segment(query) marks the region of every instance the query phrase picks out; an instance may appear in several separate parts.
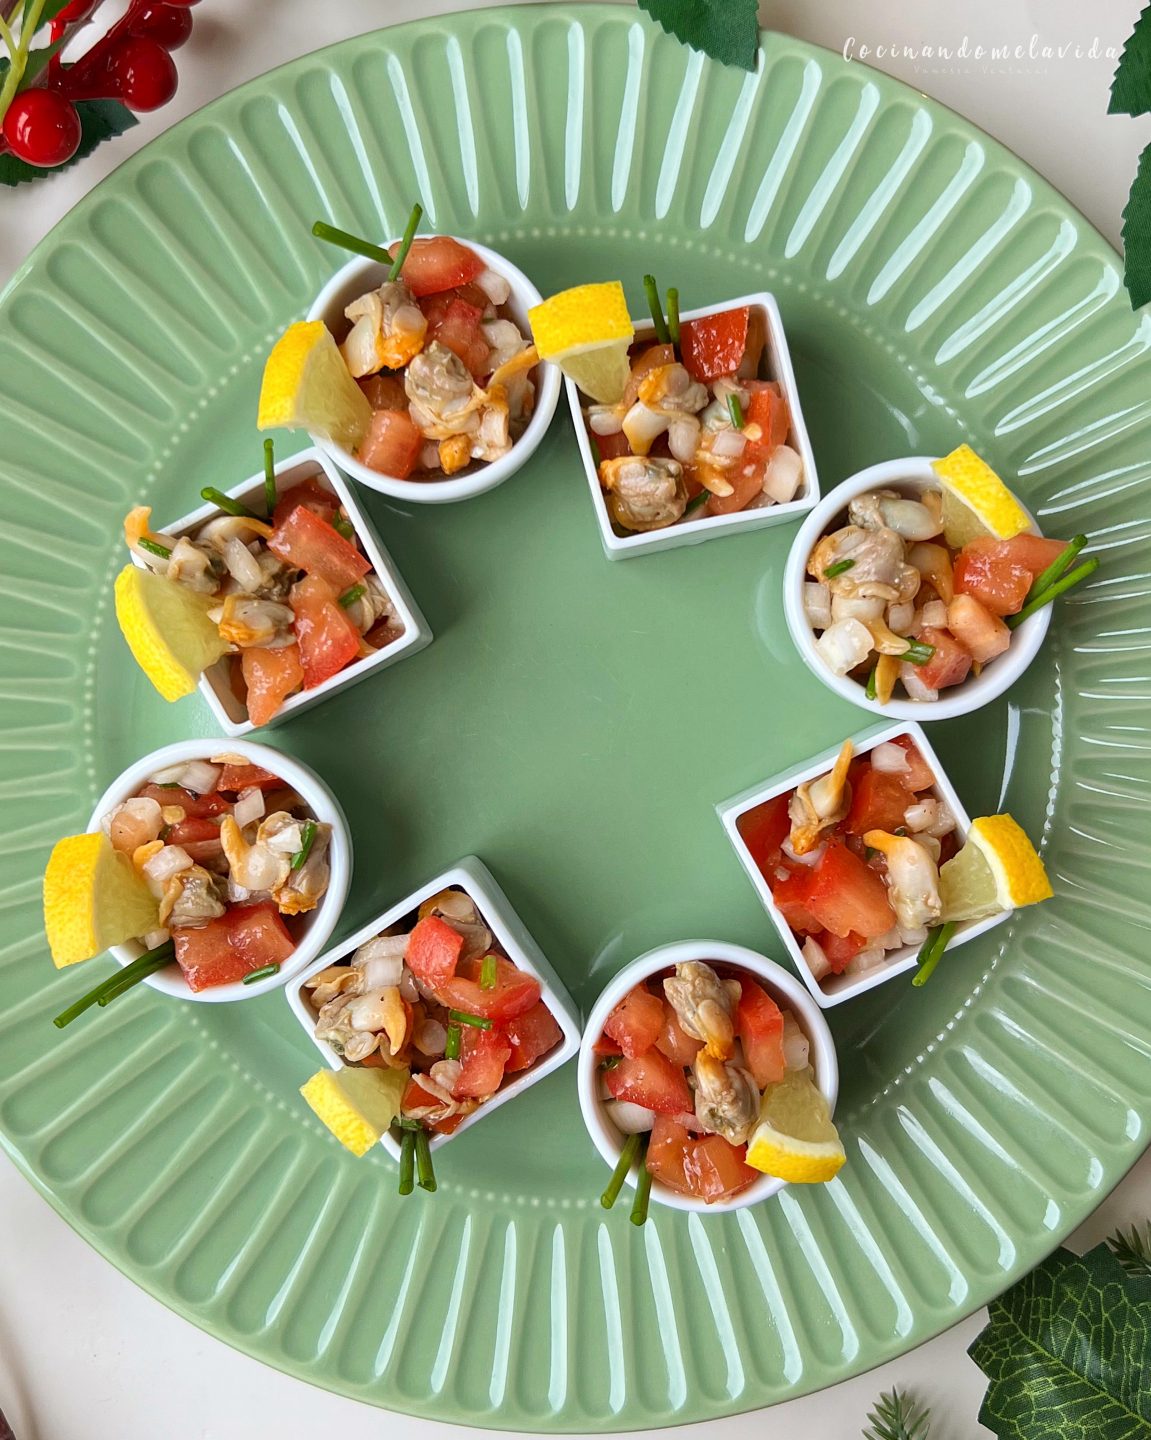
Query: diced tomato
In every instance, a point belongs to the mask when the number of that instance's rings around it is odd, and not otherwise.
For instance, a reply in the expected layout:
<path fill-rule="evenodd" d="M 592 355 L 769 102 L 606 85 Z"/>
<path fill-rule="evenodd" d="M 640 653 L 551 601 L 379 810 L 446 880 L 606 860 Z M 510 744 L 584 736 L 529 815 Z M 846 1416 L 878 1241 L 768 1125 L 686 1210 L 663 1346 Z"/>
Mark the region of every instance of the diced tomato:
<path fill-rule="evenodd" d="M 773 900 L 789 927 L 798 934 L 814 934 L 824 927 L 806 906 L 812 884 L 810 867 L 790 869 L 785 880 L 771 875 L 767 877 L 772 891 Z"/>
<path fill-rule="evenodd" d="M 653 1179 L 657 1179 L 670 1188 L 686 1194 L 685 1162 L 692 1144 L 692 1137 L 684 1126 L 667 1114 L 657 1114 L 650 1135 L 645 1157 L 645 1164 Z"/>
<path fill-rule="evenodd" d="M 960 684 L 968 675 L 972 662 L 971 653 L 948 630 L 922 626 L 917 637 L 922 641 L 935 647 L 935 652 L 927 662 L 917 667 L 918 673 L 924 685 L 937 690 Z"/>
<path fill-rule="evenodd" d="M 851 931 L 845 938 L 823 930 L 815 938 L 826 956 L 832 973 L 838 974 L 843 972 L 851 960 L 872 942 L 866 937 Z"/>
<path fill-rule="evenodd" d="M 475 379 L 486 375 L 491 371 L 491 349 L 482 330 L 483 308 L 470 304 L 454 293 L 432 296 L 422 304 L 422 308 L 428 320 L 428 343 L 437 340 L 457 355 Z"/>
<path fill-rule="evenodd" d="M 335 590 L 318 576 L 308 576 L 291 588 L 289 602 L 295 617 L 293 627 L 298 646 L 304 689 L 315 688 L 347 666 L 359 653 L 360 635 L 344 608 L 339 605 Z"/>
<path fill-rule="evenodd" d="M 179 807 L 184 810 L 186 818 L 202 818 L 222 815 L 231 811 L 231 800 L 217 790 L 208 794 L 198 795 L 178 785 L 159 785 L 150 782 L 137 792 L 137 797 L 154 799 L 163 807 Z"/>
<path fill-rule="evenodd" d="M 272 515 L 273 527 L 279 526 L 298 506 L 303 505 L 329 524 L 339 509 L 339 498 L 321 485 L 316 479 L 310 477 L 280 494 Z"/>
<path fill-rule="evenodd" d="M 219 822 L 206 818 L 187 818 L 171 827 L 165 838 L 165 844 L 177 845 L 184 849 L 193 861 L 199 863 L 222 853 Z"/>
<path fill-rule="evenodd" d="M 1021 607 L 1034 577 L 1048 567 L 1066 547 L 1066 542 L 1023 533 L 1008 540 L 999 540 L 986 536 L 970 541 L 953 561 L 955 592 L 971 595 L 993 614 L 1002 616 L 1016 613 Z"/>
<path fill-rule="evenodd" d="M 373 470 L 400 479 L 408 478 L 416 466 L 424 441 L 423 435 L 406 411 L 392 410 L 375 410 L 358 452 L 360 461 Z"/>
<path fill-rule="evenodd" d="M 441 1106 L 443 1101 L 420 1084 L 420 1078 L 417 1074 L 410 1079 L 402 1097 L 401 1110 L 406 1114 L 412 1110 L 425 1108 L 429 1106 Z M 465 1117 L 458 1113 L 441 1120 L 424 1119 L 423 1124 L 437 1133 L 450 1134 L 456 1129 Z"/>
<path fill-rule="evenodd" d="M 764 455 L 758 455 L 749 444 L 738 468 L 725 472 L 724 477 L 732 488 L 732 494 L 725 496 L 712 495 L 706 506 L 708 515 L 722 515 L 739 513 L 761 492 L 766 461 Z"/>
<path fill-rule="evenodd" d="M 912 738 L 908 735 L 895 736 L 891 743 L 898 745 L 907 752 L 908 769 L 898 774 L 901 782 L 913 791 L 918 792 L 932 788 L 935 782 L 935 776 Z"/>
<path fill-rule="evenodd" d="M 638 984 L 614 1008 L 604 1025 L 604 1032 L 618 1043 L 624 1055 L 633 1058 L 642 1054 L 654 1045 L 662 1032 L 664 1023 L 664 1002 Z"/>
<path fill-rule="evenodd" d="M 962 593 L 954 596 L 947 613 L 948 629 L 971 654 L 975 663 L 984 664 L 1006 651 L 1010 646 L 1011 632 L 1003 620 L 986 609 L 974 596 Z"/>
<path fill-rule="evenodd" d="M 504 1025 L 533 1007 L 540 1000 L 541 988 L 537 980 L 502 956 L 497 958 L 497 977 L 495 987 L 487 991 L 479 984 L 482 962 L 478 959 L 468 960 L 458 966 L 456 975 L 437 987 L 436 994 L 441 1003 L 450 1008 L 491 1019 L 495 1025 Z"/>
<path fill-rule="evenodd" d="M 449 236 L 420 236 L 414 240 L 403 264 L 401 275 L 416 299 L 475 281 L 487 266 L 476 252 Z M 390 253 L 395 255 L 399 247 L 398 241 L 390 247 Z"/>
<path fill-rule="evenodd" d="M 275 904 L 269 900 L 250 905 L 232 906 L 227 913 L 233 947 L 245 957 L 251 970 L 274 963 L 281 965 L 295 950 L 295 943 Z"/>
<path fill-rule="evenodd" d="M 374 410 L 400 411 L 407 412 L 409 403 L 402 380 L 398 375 L 373 374 L 362 378 L 356 382 Z"/>
<path fill-rule="evenodd" d="M 253 764 L 243 764 L 225 763 L 217 787 L 219 791 L 237 794 L 245 789 L 254 788 L 264 790 L 280 788 L 283 783 L 279 778 L 263 767 Z"/>
<path fill-rule="evenodd" d="M 913 794 L 901 775 L 877 771 L 872 765 L 864 764 L 853 784 L 851 805 L 845 821 L 845 829 L 848 833 L 861 836 L 871 829 L 880 829 L 890 832 L 905 824 L 905 811 L 913 801 Z"/>
<path fill-rule="evenodd" d="M 404 959 L 408 967 L 416 978 L 434 990 L 455 975 L 458 961 L 464 947 L 464 936 L 437 916 L 430 915 L 418 921 L 410 935 Z"/>
<path fill-rule="evenodd" d="M 694 1141 L 685 1163 L 685 1177 L 690 1193 L 698 1196 L 710 1204 L 740 1192 L 758 1178 L 760 1173 L 745 1164 L 746 1145 L 734 1146 L 720 1135 L 706 1135 Z"/>
<path fill-rule="evenodd" d="M 506 1067 L 509 1073 L 526 1069 L 555 1048 L 563 1039 L 562 1031 L 554 1016 L 542 1000 L 523 1013 L 513 1018 L 507 1022 L 504 1032 L 511 1047 L 511 1054 Z"/>
<path fill-rule="evenodd" d="M 625 407 L 630 408 L 637 398 L 640 384 L 649 371 L 675 362 L 675 351 L 671 344 L 649 344 L 647 348 L 632 356 L 630 375 L 621 403 Z"/>
<path fill-rule="evenodd" d="M 1025 567 L 1035 576 L 1049 567 L 1063 552 L 1067 547 L 1068 542 L 1027 533 L 1022 533 L 1006 541 L 1000 542 L 1012 559 Z"/>
<path fill-rule="evenodd" d="M 852 931 L 870 938 L 887 933 L 896 923 L 883 878 L 838 840 L 829 841 L 819 862 L 811 868 L 802 903 L 820 926 L 839 936 L 846 936 Z"/>
<path fill-rule="evenodd" d="M 248 906 L 233 906 L 224 915 L 200 927 L 181 927 L 172 931 L 176 956 L 190 989 L 196 991 L 241 980 L 244 975 L 270 964 L 281 964 L 294 952 L 294 942 L 272 901 Z"/>
<path fill-rule="evenodd" d="M 256 647 L 242 649 L 240 656 L 241 671 L 246 687 L 246 706 L 249 718 L 254 725 L 259 726 L 268 723 L 279 711 L 285 699 L 301 687 L 305 678 L 298 645 L 293 644 L 275 649 Z"/>
<path fill-rule="evenodd" d="M 781 845 L 791 831 L 788 810 L 790 795 L 786 793 L 774 797 L 739 817 L 737 828 L 754 861 L 764 878 L 771 882 L 782 858 Z"/>
<path fill-rule="evenodd" d="M 752 442 L 755 448 L 765 450 L 768 455 L 781 445 L 786 443 L 791 426 L 789 407 L 777 382 L 771 381 L 746 381 L 743 387 L 750 392 L 744 413 L 745 425 L 757 424 L 763 433 L 759 441 Z"/>
<path fill-rule="evenodd" d="M 698 380 L 709 383 L 720 377 L 734 374 L 741 364 L 748 340 L 749 311 L 746 306 L 693 320 L 680 323 L 680 347 L 684 366 Z"/>
<path fill-rule="evenodd" d="M 620 1063 L 606 1072 L 607 1087 L 614 1098 L 628 1101 L 660 1113 L 675 1115 L 692 1110 L 693 1100 L 682 1067 L 674 1064 L 655 1047 L 635 1058 L 624 1057 Z"/>
<path fill-rule="evenodd" d="M 501 1085 L 508 1062 L 512 1055 L 512 1045 L 504 1034 L 496 1030 L 485 1031 L 472 1026 L 461 1026 L 460 1062 L 462 1068 L 453 1088 L 453 1095 L 457 1097 L 483 1098 L 494 1094 Z"/>
<path fill-rule="evenodd" d="M 302 504 L 291 512 L 273 531 L 267 542 L 270 550 L 288 564 L 324 579 L 339 593 L 356 584 L 371 568 L 371 562 L 334 528 Z"/>
<path fill-rule="evenodd" d="M 702 1042 L 687 1034 L 680 1023 L 676 1013 L 670 1005 L 665 1005 L 663 1027 L 655 1047 L 674 1064 L 684 1068 L 691 1065 L 702 1046 Z"/>
<path fill-rule="evenodd" d="M 736 1030 L 742 1044 L 748 1067 L 759 1089 L 782 1080 L 785 1072 L 783 1041 L 784 1017 L 778 1005 L 761 985 L 751 979 L 740 979 L 741 995 L 736 1011 Z"/>
<path fill-rule="evenodd" d="M 622 1051 L 616 1042 L 602 1034 L 593 1044 L 593 1053 L 601 1057 L 622 1056 Z"/>
<path fill-rule="evenodd" d="M 621 431 L 615 434 L 604 436 L 595 435 L 591 436 L 595 443 L 595 448 L 601 461 L 622 457 L 632 453 L 626 435 Z"/>

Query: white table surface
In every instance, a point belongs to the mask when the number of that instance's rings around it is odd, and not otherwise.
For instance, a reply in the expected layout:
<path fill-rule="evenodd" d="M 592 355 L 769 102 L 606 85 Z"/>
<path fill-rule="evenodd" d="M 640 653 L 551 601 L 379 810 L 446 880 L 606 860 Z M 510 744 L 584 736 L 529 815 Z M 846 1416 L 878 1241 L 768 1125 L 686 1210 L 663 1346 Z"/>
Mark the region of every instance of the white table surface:
<path fill-rule="evenodd" d="M 312 1440 L 323 1434 L 387 1435 L 392 1440 L 460 1439 L 487 1433 L 391 1416 L 301 1383 L 244 1357 L 167 1311 L 81 1242 L 5 1159 L 0 1159 L 0 1403 L 19 1440 Z M 885 55 L 874 63 L 968 115 L 1048 177 L 1115 244 L 1139 152 L 1151 136 L 1147 123 L 1105 113 L 1113 60 L 1070 53 L 1063 60 L 939 61 L 916 55 Z M 462 8 L 445 0 L 206 0 L 196 8 L 194 38 L 179 54 L 180 90 L 172 103 L 68 173 L 0 198 L 0 284 L 8 279 L 38 240 L 97 182 L 160 131 L 229 88 L 307 51 L 379 25 Z M 762 22 L 841 51 L 849 37 L 873 46 L 975 45 L 1050 45 L 1121 47 L 1143 0 L 1105 0 L 1087 8 L 1074 0 L 773 0 L 760 8 Z M 770 1433 L 836 1440 L 858 1435 L 873 1398 L 894 1384 L 911 1388 L 934 1406 L 933 1440 L 964 1440 L 990 1434 L 974 1421 L 985 1385 L 965 1351 L 985 1320 L 982 1312 L 899 1360 L 831 1390 L 728 1421 L 650 1434 L 692 1440 L 753 1440 Z M 1077 1249 L 1093 1244 L 1120 1223 L 1151 1215 L 1151 1154 L 1147 1155 L 1069 1243 Z"/>

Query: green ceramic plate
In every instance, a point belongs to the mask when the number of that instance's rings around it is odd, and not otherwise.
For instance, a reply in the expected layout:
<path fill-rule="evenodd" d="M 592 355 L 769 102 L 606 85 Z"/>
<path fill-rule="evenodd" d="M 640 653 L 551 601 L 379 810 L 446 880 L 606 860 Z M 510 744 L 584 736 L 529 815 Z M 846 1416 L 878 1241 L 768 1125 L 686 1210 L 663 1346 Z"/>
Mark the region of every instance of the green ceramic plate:
<path fill-rule="evenodd" d="M 0 328 L 4 852 L 0 1120 L 11 1154 L 78 1231 L 154 1295 L 217 1336 L 304 1379 L 403 1411 L 514 1428 L 606 1430 L 712 1417 L 825 1385 L 901 1352 L 969 1312 L 1038 1260 L 1100 1200 L 1146 1144 L 1151 1073 L 1151 960 L 1148 955 L 1148 455 L 1151 451 L 1151 328 L 1130 315 L 1114 255 L 1050 187 L 967 123 L 874 71 L 775 35 L 754 77 L 704 63 L 625 7 L 483 11 L 364 37 L 276 71 L 209 106 L 120 168 L 43 243 L 4 296 Z M 780 297 L 823 482 L 898 453 L 940 453 L 967 439 L 1010 477 L 1053 532 L 1089 531 L 1105 561 L 1097 584 L 1064 605 L 1043 657 L 1004 702 L 931 732 L 971 813 L 1008 807 L 1043 844 L 1058 898 L 960 951 L 923 992 L 895 982 L 829 1014 L 840 1046 L 848 1166 L 839 1182 L 724 1219 L 658 1212 L 643 1232 L 596 1203 L 605 1176 L 580 1123 L 571 1066 L 445 1152 L 440 1194 L 400 1201 L 384 1154 L 357 1163 L 315 1125 L 295 1093 L 317 1061 L 281 995 L 230 1007 L 180 1005 L 146 992 L 59 1035 L 48 1018 L 108 968 L 54 976 L 40 932 L 39 877 L 52 839 L 82 824 L 100 786 L 143 749 L 210 729 L 198 699 L 167 708 L 132 667 L 108 605 L 121 514 L 136 499 L 179 515 L 205 481 L 225 486 L 259 467 L 254 411 L 263 355 L 342 258 L 308 236 L 317 215 L 363 233 L 394 233 L 418 194 L 432 224 L 503 248 L 546 291 L 584 279 L 655 273 L 691 306 L 766 286 Z M 612 566 L 603 558 L 572 434 L 562 415 L 529 468 L 499 490 L 462 506 L 409 511 L 363 496 L 437 634 L 430 650 L 274 732 L 273 740 L 323 771 L 348 811 L 358 853 L 347 931 L 465 853 L 483 856 L 585 1009 L 614 969 L 650 946 L 700 932 L 784 955 L 712 811 L 716 802 L 859 728 L 862 715 L 831 697 L 792 653 L 778 599 L 789 530 L 758 532 Z"/>

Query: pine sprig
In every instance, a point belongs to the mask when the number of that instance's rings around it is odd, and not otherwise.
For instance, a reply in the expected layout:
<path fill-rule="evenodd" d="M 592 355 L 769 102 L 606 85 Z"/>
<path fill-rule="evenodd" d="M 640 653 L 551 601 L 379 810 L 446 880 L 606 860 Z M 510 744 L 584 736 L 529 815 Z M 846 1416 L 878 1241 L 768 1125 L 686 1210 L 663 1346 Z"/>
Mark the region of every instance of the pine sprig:
<path fill-rule="evenodd" d="M 1128 1275 L 1151 1279 L 1151 1220 L 1141 1227 L 1134 1223 L 1126 1233 L 1120 1228 L 1106 1242 L 1111 1251 Z"/>
<path fill-rule="evenodd" d="M 881 1394 L 874 1408 L 868 1415 L 869 1427 L 863 1431 L 863 1440 L 929 1440 L 930 1428 L 930 1413 L 926 1407 L 918 1406 L 913 1398 L 894 1387 L 892 1391 Z"/>

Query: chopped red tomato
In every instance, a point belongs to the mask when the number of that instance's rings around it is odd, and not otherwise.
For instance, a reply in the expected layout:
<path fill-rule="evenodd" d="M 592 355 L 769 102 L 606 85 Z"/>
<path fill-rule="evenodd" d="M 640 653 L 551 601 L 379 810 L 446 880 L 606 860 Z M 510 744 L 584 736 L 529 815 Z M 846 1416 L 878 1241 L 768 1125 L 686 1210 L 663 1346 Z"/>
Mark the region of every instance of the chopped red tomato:
<path fill-rule="evenodd" d="M 223 854 L 219 821 L 206 818 L 188 818 L 171 827 L 165 836 L 165 844 L 180 846 L 194 862 L 200 863 Z"/>
<path fill-rule="evenodd" d="M 464 937 L 438 916 L 430 915 L 418 921 L 410 935 L 404 959 L 414 976 L 431 989 L 437 989 L 445 982 L 455 975 L 458 961 L 464 947 Z"/>
<path fill-rule="evenodd" d="M 774 903 L 791 929 L 798 934 L 814 934 L 824 927 L 806 906 L 811 889 L 811 872 L 809 867 L 790 869 L 786 878 L 768 877 Z"/>
<path fill-rule="evenodd" d="M 482 964 L 479 959 L 468 960 L 458 966 L 456 975 L 437 987 L 437 997 L 444 1006 L 493 1020 L 494 1024 L 502 1026 L 532 1008 L 540 999 L 541 987 L 536 979 L 502 956 L 497 958 L 497 979 L 493 989 L 483 989 L 479 982 Z"/>
<path fill-rule="evenodd" d="M 512 1046 L 505 1035 L 495 1030 L 487 1031 L 471 1026 L 461 1026 L 460 1060 L 461 1070 L 451 1093 L 458 1098 L 485 1098 L 495 1093 L 501 1085 L 508 1062 L 512 1054 Z"/>
<path fill-rule="evenodd" d="M 682 1192 L 686 1192 L 685 1161 L 693 1142 L 689 1131 L 676 1120 L 665 1114 L 657 1114 L 649 1139 L 645 1157 L 646 1167 L 652 1176 L 670 1188 Z"/>
<path fill-rule="evenodd" d="M 734 1146 L 719 1135 L 707 1135 L 694 1141 L 685 1160 L 684 1173 L 688 1191 L 710 1204 L 738 1193 L 759 1177 L 760 1173 L 745 1164 L 746 1145 Z"/>
<path fill-rule="evenodd" d="M 665 1005 L 663 1027 L 655 1047 L 674 1064 L 684 1067 L 691 1065 L 702 1046 L 702 1042 L 687 1034 L 680 1023 L 674 1009 L 669 1005 Z"/>
<path fill-rule="evenodd" d="M 240 654 L 241 671 L 246 689 L 246 705 L 250 721 L 257 726 L 265 724 L 277 714 L 285 700 L 303 685 L 304 674 L 298 645 L 293 644 L 275 649 L 256 647 L 244 648 Z"/>
<path fill-rule="evenodd" d="M 1023 533 L 1001 543 L 1012 558 L 1030 571 L 1033 575 L 1037 575 L 1049 567 L 1063 552 L 1067 547 L 1067 541 L 1039 536 L 1028 533 Z"/>
<path fill-rule="evenodd" d="M 948 629 L 970 653 L 974 662 L 984 664 L 1008 650 L 1011 640 L 1011 632 L 1001 618 L 991 613 L 972 595 L 961 593 L 954 596 L 947 613 Z"/>
<path fill-rule="evenodd" d="M 198 795 L 178 785 L 160 785 L 150 782 L 137 792 L 138 796 L 154 799 L 162 807 L 179 807 L 184 810 L 186 818 L 201 818 L 222 815 L 231 812 L 231 801 L 217 790 L 208 794 Z"/>
<path fill-rule="evenodd" d="M 746 306 L 693 320 L 680 323 L 680 347 L 684 366 L 698 380 L 709 383 L 719 377 L 735 374 L 742 361 L 748 341 L 749 310 Z"/>
<path fill-rule="evenodd" d="M 338 604 L 336 591 L 319 576 L 308 576 L 291 588 L 289 602 L 295 617 L 293 627 L 298 646 L 304 689 L 315 688 L 347 666 L 359 653 L 360 635 L 344 609 Z"/>
<path fill-rule="evenodd" d="M 913 794 L 901 775 L 878 771 L 869 764 L 864 764 L 853 784 L 851 805 L 845 823 L 847 833 L 861 836 L 869 830 L 878 829 L 892 832 L 905 824 L 905 811 L 913 801 Z"/>
<path fill-rule="evenodd" d="M 563 1039 L 562 1031 L 554 1016 L 542 1000 L 523 1013 L 507 1021 L 504 1032 L 511 1047 L 511 1052 L 506 1068 L 509 1073 L 526 1069 L 555 1048 Z"/>
<path fill-rule="evenodd" d="M 392 410 L 375 410 L 357 455 L 361 462 L 377 472 L 401 479 L 408 478 L 416 466 L 424 441 L 423 435 L 406 411 Z"/>
<path fill-rule="evenodd" d="M 409 402 L 402 380 L 398 375 L 373 374 L 362 378 L 356 382 L 374 410 L 397 411 L 407 412 Z"/>
<path fill-rule="evenodd" d="M 298 505 L 303 505 L 329 524 L 340 508 L 337 496 L 322 486 L 316 479 L 310 477 L 279 494 L 271 519 L 273 527 L 278 526 Z"/>
<path fill-rule="evenodd" d="M 421 236 L 414 240 L 402 266 L 401 275 L 415 298 L 419 298 L 461 286 L 477 279 L 486 268 L 485 262 L 476 252 L 449 236 Z M 390 247 L 390 253 L 395 255 L 399 247 L 399 241 Z"/>
<path fill-rule="evenodd" d="M 999 540 L 986 536 L 971 541 L 958 554 L 953 565 L 955 592 L 973 596 L 992 614 L 1002 616 L 1016 613 L 1021 607 L 1034 577 L 1048 567 L 1066 549 L 1066 542 L 1023 533 L 1008 540 Z"/>
<path fill-rule="evenodd" d="M 280 788 L 283 782 L 276 776 L 262 767 L 254 764 L 243 764 L 225 763 L 217 787 L 219 791 L 237 794 L 245 789 L 254 788 L 263 790 Z"/>
<path fill-rule="evenodd" d="M 917 667 L 917 672 L 924 685 L 937 690 L 960 684 L 968 675 L 972 662 L 971 653 L 947 630 L 924 626 L 919 630 L 918 639 L 935 647 L 935 652 L 927 662 Z"/>
<path fill-rule="evenodd" d="M 737 824 L 738 831 L 761 874 L 771 883 L 782 858 L 781 845 L 790 832 L 790 819 L 788 813 L 789 793 L 774 797 L 739 817 Z"/>
<path fill-rule="evenodd" d="M 757 424 L 762 432 L 761 438 L 751 443 L 756 449 L 765 451 L 768 456 L 779 446 L 786 443 L 791 426 L 789 407 L 777 382 L 771 381 L 746 381 L 743 387 L 750 392 L 744 413 L 745 425 Z"/>
<path fill-rule="evenodd" d="M 761 1089 L 782 1079 L 786 1069 L 783 1045 L 784 1017 L 778 1005 L 761 985 L 751 979 L 740 979 L 741 995 L 736 1011 L 736 1031 L 742 1043 L 748 1067 L 757 1085 Z"/>
<path fill-rule="evenodd" d="M 432 1106 L 439 1107 L 443 1103 L 440 1097 L 434 1095 L 420 1084 L 420 1078 L 417 1074 L 411 1078 L 402 1096 L 401 1109 L 403 1113 Z M 457 1113 L 444 1119 L 433 1121 L 424 1118 L 423 1124 L 437 1133 L 450 1134 L 456 1129 L 465 1117 Z"/>
<path fill-rule="evenodd" d="M 482 330 L 483 308 L 471 304 L 454 293 L 432 296 L 422 304 L 422 308 L 428 321 L 428 343 L 437 340 L 457 355 L 475 379 L 486 375 L 491 371 L 491 349 Z"/>
<path fill-rule="evenodd" d="M 808 869 L 805 876 L 796 877 L 796 900 L 817 922 L 816 928 L 824 928 L 839 936 L 847 936 L 851 930 L 870 938 L 887 933 L 895 924 L 895 916 L 889 902 L 883 879 L 839 840 L 830 841 L 818 863 Z"/>
<path fill-rule="evenodd" d="M 850 961 L 872 942 L 866 937 L 850 931 L 846 937 L 837 936 L 827 931 L 822 931 L 815 938 L 826 957 L 831 970 L 835 974 L 843 973 Z"/>
<path fill-rule="evenodd" d="M 622 1055 L 622 1051 L 616 1042 L 605 1036 L 601 1035 L 593 1044 L 593 1053 L 602 1057 L 618 1056 Z"/>
<path fill-rule="evenodd" d="M 628 1101 L 663 1114 L 677 1115 L 691 1110 L 694 1102 L 681 1066 L 674 1064 L 657 1049 L 653 1048 L 637 1058 L 625 1057 L 615 1066 L 606 1072 L 607 1087 L 614 1098 Z"/>
<path fill-rule="evenodd" d="M 287 564 L 327 581 L 338 594 L 359 582 L 371 568 L 370 560 L 336 530 L 304 505 L 299 505 L 276 527 L 267 542 L 269 549 Z"/>
<path fill-rule="evenodd" d="M 626 435 L 621 431 L 615 434 L 605 436 L 591 435 L 595 443 L 595 447 L 601 461 L 622 457 L 632 453 Z"/>
<path fill-rule="evenodd" d="M 624 1055 L 633 1058 L 642 1054 L 656 1043 L 663 1029 L 665 1008 L 662 1000 L 647 991 L 642 984 L 633 988 L 613 1010 L 604 1025 L 604 1033 L 618 1043 Z"/>
<path fill-rule="evenodd" d="M 900 773 L 898 778 L 915 793 L 932 788 L 935 782 L 934 774 L 911 737 L 907 735 L 899 735 L 892 742 L 907 751 L 908 769 Z"/>
<path fill-rule="evenodd" d="M 734 514 L 742 511 L 761 490 L 766 463 L 765 454 L 757 454 L 750 445 L 745 449 L 744 463 L 736 469 L 726 472 L 724 477 L 732 487 L 732 494 L 725 496 L 712 495 L 707 504 L 707 514 L 714 515 Z"/>
<path fill-rule="evenodd" d="M 196 991 L 241 980 L 244 975 L 270 964 L 281 964 L 294 952 L 295 944 L 274 903 L 262 902 L 248 906 L 233 906 L 222 916 L 201 927 L 178 928 L 172 931 L 176 956 L 190 989 Z"/>
<path fill-rule="evenodd" d="M 625 407 L 630 408 L 637 398 L 640 384 L 648 372 L 661 366 L 675 363 L 675 350 L 671 344 L 649 344 L 647 348 L 632 356 L 630 375 L 621 403 Z"/>

